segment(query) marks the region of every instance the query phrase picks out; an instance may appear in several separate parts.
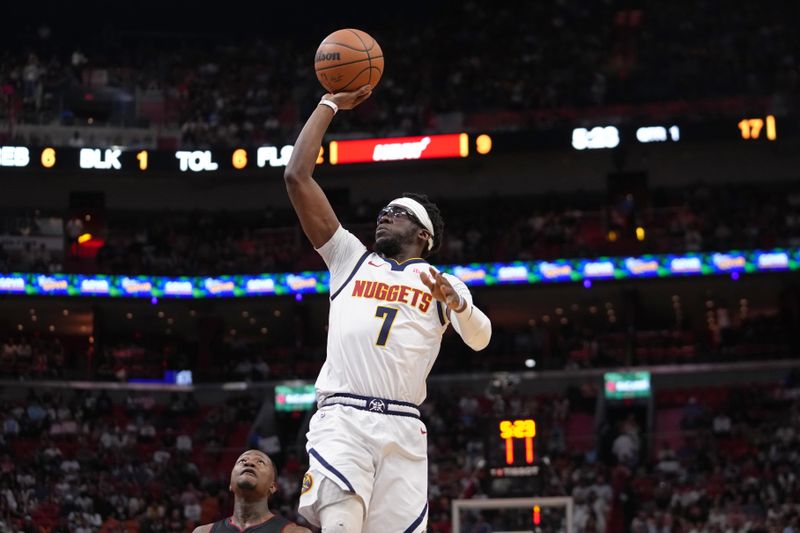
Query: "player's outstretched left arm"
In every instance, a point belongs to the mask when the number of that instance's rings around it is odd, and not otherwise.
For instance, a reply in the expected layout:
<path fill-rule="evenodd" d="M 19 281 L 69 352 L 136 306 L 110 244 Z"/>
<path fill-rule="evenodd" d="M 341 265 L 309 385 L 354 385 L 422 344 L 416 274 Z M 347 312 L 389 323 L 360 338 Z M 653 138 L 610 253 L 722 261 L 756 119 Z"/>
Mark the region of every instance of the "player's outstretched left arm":
<path fill-rule="evenodd" d="M 488 317 L 478 308 L 472 302 L 471 294 L 466 286 L 456 278 L 452 278 L 453 283 L 444 275 L 431 267 L 429 275 L 424 272 L 420 273 L 421 280 L 428 288 L 435 299 L 444 303 L 448 310 L 448 315 L 456 331 L 462 338 L 466 344 L 477 352 L 487 347 L 491 339 L 491 323 Z"/>

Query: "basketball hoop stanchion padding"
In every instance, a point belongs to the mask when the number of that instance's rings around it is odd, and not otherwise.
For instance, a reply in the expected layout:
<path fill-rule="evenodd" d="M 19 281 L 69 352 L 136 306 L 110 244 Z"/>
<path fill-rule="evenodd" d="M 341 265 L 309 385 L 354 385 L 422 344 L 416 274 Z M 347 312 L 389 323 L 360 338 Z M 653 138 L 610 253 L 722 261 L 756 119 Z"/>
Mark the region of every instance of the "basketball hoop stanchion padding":
<path fill-rule="evenodd" d="M 574 533 L 573 514 L 573 497 L 532 497 L 530 498 L 500 498 L 478 499 L 460 499 L 452 501 L 451 516 L 452 532 L 457 533 L 461 531 L 461 523 L 460 510 L 472 510 L 491 509 L 495 510 L 508 509 L 531 509 L 535 506 L 543 507 L 564 507 L 566 517 L 565 521 L 566 533 Z"/>

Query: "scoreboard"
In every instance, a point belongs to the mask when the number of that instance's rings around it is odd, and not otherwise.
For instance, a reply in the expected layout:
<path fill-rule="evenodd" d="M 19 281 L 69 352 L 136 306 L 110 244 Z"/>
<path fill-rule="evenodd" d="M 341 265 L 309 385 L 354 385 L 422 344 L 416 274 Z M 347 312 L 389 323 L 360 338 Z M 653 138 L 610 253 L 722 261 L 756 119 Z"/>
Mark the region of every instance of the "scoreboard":
<path fill-rule="evenodd" d="M 506 455 L 505 461 L 507 466 L 513 466 L 518 463 L 517 459 L 519 454 L 518 448 L 524 448 L 524 464 L 528 465 L 532 465 L 534 461 L 534 449 L 533 442 L 536 435 L 536 425 L 534 420 L 530 419 L 519 419 L 515 420 L 500 420 L 499 427 L 500 439 L 504 441 L 505 445 Z"/>
<path fill-rule="evenodd" d="M 0 168 L 24 170 L 119 173 L 123 172 L 146 173 L 156 171 L 188 174 L 230 172 L 286 167 L 293 152 L 293 144 L 249 148 L 180 150 L 126 149 L 122 147 L 90 148 L 0 146 Z M 435 159 L 460 159 L 488 154 L 491 150 L 491 138 L 486 135 L 471 136 L 465 133 L 409 137 L 348 140 L 332 140 L 320 149 L 316 164 L 337 165 Z"/>
<path fill-rule="evenodd" d="M 332 166 L 442 159 L 460 160 L 481 158 L 490 154 L 553 150 L 574 150 L 579 153 L 600 150 L 611 150 L 638 145 L 677 145 L 702 140 L 719 140 L 740 143 L 774 143 L 798 137 L 797 121 L 765 114 L 720 120 L 649 123 L 593 123 L 535 131 L 496 132 L 492 134 L 463 132 L 386 138 L 332 139 L 322 145 L 316 164 Z M 286 167 L 294 148 L 291 143 L 251 147 L 245 146 L 220 149 L 187 149 L 175 150 L 127 148 L 120 146 L 79 148 L 46 146 L 0 146 L 0 171 L 33 170 L 48 172 L 72 172 L 143 173 L 156 172 L 199 174 L 266 170 Z"/>
<path fill-rule="evenodd" d="M 528 418 L 518 419 L 498 419 L 493 430 L 490 426 L 487 435 L 488 464 L 493 477 L 525 477 L 537 475 L 539 469 L 536 463 L 535 446 L 535 440 L 537 433 L 537 426 L 535 420 Z"/>

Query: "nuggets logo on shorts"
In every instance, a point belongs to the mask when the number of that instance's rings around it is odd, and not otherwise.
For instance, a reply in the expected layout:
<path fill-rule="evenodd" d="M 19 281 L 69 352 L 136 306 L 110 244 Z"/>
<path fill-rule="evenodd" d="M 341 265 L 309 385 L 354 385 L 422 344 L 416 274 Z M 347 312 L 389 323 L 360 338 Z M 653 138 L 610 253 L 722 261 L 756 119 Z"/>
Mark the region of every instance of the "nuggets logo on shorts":
<path fill-rule="evenodd" d="M 378 399 L 373 399 L 369 401 L 368 407 L 369 411 L 384 413 L 386 412 L 386 405 L 382 400 Z"/>
<path fill-rule="evenodd" d="M 301 494 L 304 494 L 311 490 L 313 483 L 313 478 L 308 471 L 304 476 L 302 483 L 301 490 Z"/>

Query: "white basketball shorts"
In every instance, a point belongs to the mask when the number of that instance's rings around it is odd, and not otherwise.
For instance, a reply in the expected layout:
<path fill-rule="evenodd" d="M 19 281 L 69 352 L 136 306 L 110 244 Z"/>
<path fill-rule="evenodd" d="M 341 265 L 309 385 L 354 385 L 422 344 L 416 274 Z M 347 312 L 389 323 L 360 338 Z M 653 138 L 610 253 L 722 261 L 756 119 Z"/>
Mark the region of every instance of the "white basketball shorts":
<path fill-rule="evenodd" d="M 319 510 L 327 504 L 319 499 L 317 490 L 322 477 L 334 482 L 343 490 L 354 494 L 363 502 L 365 513 L 363 533 L 417 533 L 425 531 L 428 511 L 427 498 L 427 428 L 417 416 L 406 414 L 392 414 L 391 409 L 377 412 L 348 405 L 323 405 L 310 420 L 307 445 L 310 467 L 304 478 L 298 511 L 312 524 L 319 527 Z"/>

